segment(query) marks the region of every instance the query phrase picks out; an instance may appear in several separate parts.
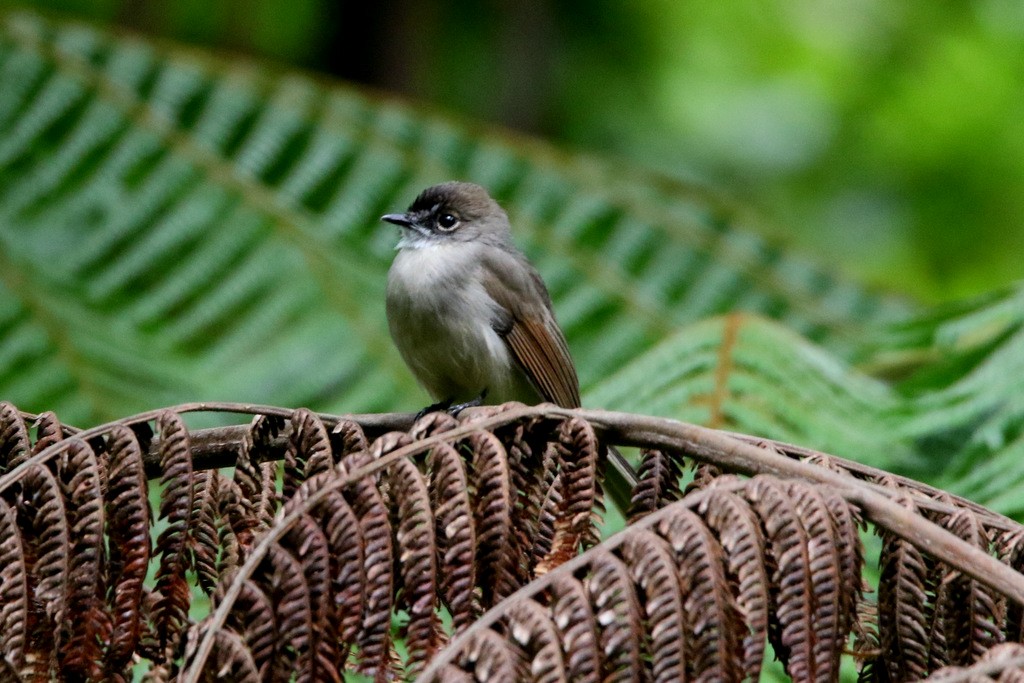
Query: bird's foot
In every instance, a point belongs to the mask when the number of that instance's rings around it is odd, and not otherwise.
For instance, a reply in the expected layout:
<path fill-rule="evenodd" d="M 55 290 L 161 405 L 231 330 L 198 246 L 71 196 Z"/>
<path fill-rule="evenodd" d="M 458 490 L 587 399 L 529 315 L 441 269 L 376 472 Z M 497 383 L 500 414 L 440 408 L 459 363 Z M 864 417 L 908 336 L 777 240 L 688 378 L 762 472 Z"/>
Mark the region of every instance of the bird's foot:
<path fill-rule="evenodd" d="M 468 408 L 480 406 L 483 402 L 487 395 L 487 389 L 483 389 L 477 397 L 466 402 L 454 405 L 450 405 L 447 410 L 453 417 L 457 417 L 462 411 Z"/>
<path fill-rule="evenodd" d="M 444 411 L 450 411 L 454 398 L 449 398 L 429 405 L 424 408 L 417 413 L 414 419 L 415 422 L 417 422 L 426 415 L 433 412 Z"/>

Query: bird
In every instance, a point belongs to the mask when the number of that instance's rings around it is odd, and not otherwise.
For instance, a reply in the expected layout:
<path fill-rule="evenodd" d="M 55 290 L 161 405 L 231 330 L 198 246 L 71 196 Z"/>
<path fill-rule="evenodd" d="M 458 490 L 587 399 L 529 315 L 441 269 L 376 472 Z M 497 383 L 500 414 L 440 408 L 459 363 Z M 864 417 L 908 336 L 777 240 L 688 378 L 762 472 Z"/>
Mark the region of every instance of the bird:
<path fill-rule="evenodd" d="M 578 377 L 566 339 L 556 319 L 550 295 L 541 275 L 514 243 L 508 215 L 481 185 L 453 180 L 428 187 L 419 194 L 404 213 L 385 214 L 380 220 L 399 226 L 401 233 L 387 278 L 386 312 L 391 338 L 414 376 L 435 402 L 423 411 L 446 409 L 455 413 L 469 406 L 517 401 L 532 405 L 546 401 L 568 409 L 581 407 Z M 635 483 L 635 472 L 616 450 L 612 452 L 613 469 L 627 481 L 610 483 L 612 490 Z"/>

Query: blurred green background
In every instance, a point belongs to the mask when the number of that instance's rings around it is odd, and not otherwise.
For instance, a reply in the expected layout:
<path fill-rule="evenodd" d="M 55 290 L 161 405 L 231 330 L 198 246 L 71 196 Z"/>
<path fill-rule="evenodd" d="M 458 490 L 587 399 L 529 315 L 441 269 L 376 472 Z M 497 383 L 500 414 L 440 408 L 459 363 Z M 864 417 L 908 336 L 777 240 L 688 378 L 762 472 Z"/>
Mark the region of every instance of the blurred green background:
<path fill-rule="evenodd" d="M 817 261 L 869 284 L 910 293 L 927 302 L 959 299 L 1020 278 L 1024 249 L 1024 4 L 1016 0 L 910 3 L 884 1 L 753 0 L 725 3 L 652 0 L 642 3 L 589 0 L 335 2 L 331 0 L 42 0 L 13 3 L 0 0 L 0 7 L 29 7 L 227 52 L 248 55 L 405 95 L 451 114 L 529 132 L 569 148 L 595 152 L 723 190 L 758 217 L 759 229 Z"/>

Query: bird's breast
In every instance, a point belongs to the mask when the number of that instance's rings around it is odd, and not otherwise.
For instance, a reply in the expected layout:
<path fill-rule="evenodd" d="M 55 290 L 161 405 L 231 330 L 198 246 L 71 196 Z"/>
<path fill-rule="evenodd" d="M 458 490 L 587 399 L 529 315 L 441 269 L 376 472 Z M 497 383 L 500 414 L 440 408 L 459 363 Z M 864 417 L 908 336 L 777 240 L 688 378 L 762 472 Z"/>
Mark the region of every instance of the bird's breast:
<path fill-rule="evenodd" d="M 469 400 L 486 388 L 493 396 L 510 394 L 507 384 L 520 381 L 512 375 L 516 371 L 507 347 L 493 327 L 497 305 L 485 290 L 479 271 L 481 260 L 475 257 L 469 245 L 439 246 L 403 250 L 398 253 L 389 273 L 387 297 L 387 316 L 392 337 L 406 362 L 423 385 L 438 400 L 453 397 L 459 400 Z"/>

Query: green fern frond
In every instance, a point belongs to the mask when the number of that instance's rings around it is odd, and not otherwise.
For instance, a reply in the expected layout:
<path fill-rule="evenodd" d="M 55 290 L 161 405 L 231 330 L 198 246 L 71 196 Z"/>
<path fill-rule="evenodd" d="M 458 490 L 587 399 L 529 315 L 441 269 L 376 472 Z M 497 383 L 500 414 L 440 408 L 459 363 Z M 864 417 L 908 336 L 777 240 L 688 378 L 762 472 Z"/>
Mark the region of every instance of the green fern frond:
<path fill-rule="evenodd" d="M 866 351 L 864 331 L 903 315 L 904 303 L 876 296 L 790 256 L 745 230 L 742 215 L 706 191 L 583 156 L 566 156 L 538 142 L 479 130 L 338 85 L 106 33 L 86 26 L 51 22 L 27 13 L 9 13 L 0 22 L 0 247 L 9 254 L 3 280 L 17 301 L 16 280 L 63 305 L 29 312 L 29 319 L 53 347 L 58 327 L 73 350 L 87 333 L 75 321 L 87 319 L 100 328 L 125 327 L 109 343 L 114 356 L 121 338 L 152 349 L 149 365 L 157 375 L 182 373 L 162 402 L 199 398 L 271 401 L 340 410 L 412 407 L 422 400 L 387 338 L 382 309 L 383 285 L 395 235 L 377 220 L 382 213 L 404 207 L 423 185 L 455 177 L 481 181 L 499 197 L 513 218 L 517 238 L 545 273 L 586 387 L 688 323 L 736 309 L 769 316 L 849 359 Z M 115 370 L 84 354 L 81 365 L 60 366 L 73 386 L 93 375 L 98 390 L 63 416 L 86 423 L 104 417 Z M 2 389 L 22 406 L 43 408 L 34 395 L 11 390 L 25 380 L 17 372 Z M 140 379 L 120 399 L 150 402 L 147 383 Z M 40 328 L 40 315 L 54 323 Z"/>

